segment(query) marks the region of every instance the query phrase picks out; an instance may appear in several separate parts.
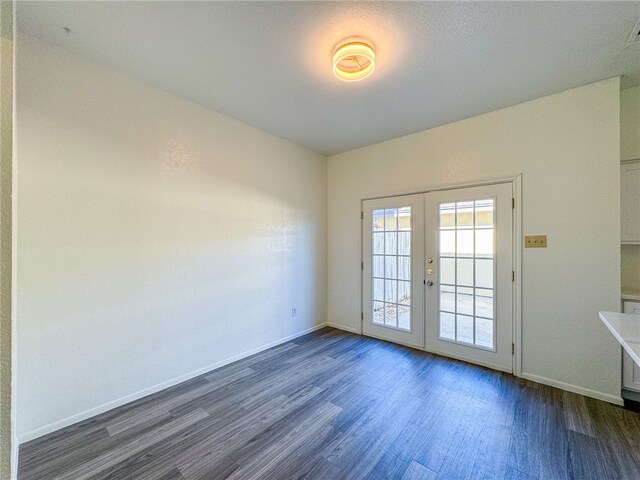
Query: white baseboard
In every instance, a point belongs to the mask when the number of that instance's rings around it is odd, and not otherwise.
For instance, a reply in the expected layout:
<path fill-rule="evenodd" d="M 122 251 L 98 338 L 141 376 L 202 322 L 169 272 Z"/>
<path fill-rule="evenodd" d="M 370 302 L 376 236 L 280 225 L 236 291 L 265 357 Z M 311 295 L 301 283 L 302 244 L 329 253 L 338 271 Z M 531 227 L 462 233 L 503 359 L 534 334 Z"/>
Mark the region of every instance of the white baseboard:
<path fill-rule="evenodd" d="M 540 376 L 523 372 L 521 376 L 523 378 L 538 383 L 568 391 L 574 393 L 601 400 L 618 405 L 624 405 L 622 397 L 609 394 L 574 385 Z"/>
<path fill-rule="evenodd" d="M 90 418 L 105 412 L 186 381 L 252 355 L 273 347 L 287 342 L 327 326 L 327 323 L 323 323 L 289 336 L 266 344 L 218 362 L 206 366 L 144 389 L 84 411 L 46 425 L 30 431 L 22 435 L 18 439 L 18 445 L 38 438 L 76 423 Z M 15 463 L 17 466 L 17 457 Z"/>
<path fill-rule="evenodd" d="M 346 326 L 327 322 L 326 326 L 327 326 L 345 331 L 357 334 L 361 334 L 361 333 L 358 329 L 351 327 Z"/>

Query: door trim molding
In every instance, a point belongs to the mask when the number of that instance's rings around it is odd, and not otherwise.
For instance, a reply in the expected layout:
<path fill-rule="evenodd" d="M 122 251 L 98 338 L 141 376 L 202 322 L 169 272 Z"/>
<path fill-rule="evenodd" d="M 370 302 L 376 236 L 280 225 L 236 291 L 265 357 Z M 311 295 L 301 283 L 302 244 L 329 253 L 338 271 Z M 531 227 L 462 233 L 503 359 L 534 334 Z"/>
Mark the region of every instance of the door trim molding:
<path fill-rule="evenodd" d="M 363 321 L 362 317 L 363 305 L 363 288 L 364 281 L 363 272 L 360 266 L 364 260 L 363 256 L 364 246 L 364 237 L 362 213 L 364 209 L 364 201 L 369 200 L 407 195 L 422 194 L 437 191 L 458 189 L 471 187 L 509 183 L 512 185 L 512 192 L 515 203 L 513 210 L 513 230 L 512 234 L 513 250 L 513 266 L 515 273 L 512 292 L 513 300 L 513 342 L 515 350 L 512 359 L 512 366 L 513 376 L 522 377 L 522 246 L 520 239 L 522 238 L 522 172 L 511 176 L 481 179 L 474 181 L 443 184 L 405 189 L 393 192 L 385 192 L 366 194 L 360 198 L 360 236 L 358 266 L 360 273 L 359 291 L 360 305 L 359 335 L 363 335 Z M 423 348 L 422 351 L 429 351 Z"/>
<path fill-rule="evenodd" d="M 496 177 L 480 179 L 473 181 L 453 183 L 449 183 L 418 187 L 400 190 L 395 192 L 372 192 L 361 197 L 361 206 L 363 201 L 377 199 L 407 195 L 430 193 L 436 191 L 449 190 L 497 184 L 509 183 L 513 183 L 519 178 L 521 178 L 522 174 L 514 174 L 514 175 L 503 177 Z"/>
<path fill-rule="evenodd" d="M 513 263 L 515 272 L 513 290 L 513 342 L 515 347 L 515 351 L 513 357 L 513 374 L 517 377 L 522 377 L 522 241 L 522 174 L 518 174 L 512 181 L 513 189 L 513 196 L 515 203 L 513 210 Z"/>

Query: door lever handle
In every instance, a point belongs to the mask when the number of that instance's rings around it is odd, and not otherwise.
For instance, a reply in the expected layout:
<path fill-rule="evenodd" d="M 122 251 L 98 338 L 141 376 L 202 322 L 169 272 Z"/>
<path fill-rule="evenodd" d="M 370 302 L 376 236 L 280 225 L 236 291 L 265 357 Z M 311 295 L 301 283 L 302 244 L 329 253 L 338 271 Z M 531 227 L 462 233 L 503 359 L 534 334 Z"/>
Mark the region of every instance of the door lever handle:
<path fill-rule="evenodd" d="M 433 286 L 433 281 L 427 281 L 426 284 L 428 286 Z"/>

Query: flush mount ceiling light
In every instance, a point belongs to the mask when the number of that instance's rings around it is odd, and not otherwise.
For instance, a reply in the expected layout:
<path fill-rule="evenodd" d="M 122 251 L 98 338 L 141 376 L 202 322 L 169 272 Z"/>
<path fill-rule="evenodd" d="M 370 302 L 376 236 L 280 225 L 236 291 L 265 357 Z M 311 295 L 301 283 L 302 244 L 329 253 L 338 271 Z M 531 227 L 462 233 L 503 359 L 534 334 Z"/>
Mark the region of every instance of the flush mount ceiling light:
<path fill-rule="evenodd" d="M 373 72 L 375 64 L 375 52 L 373 44 L 366 40 L 359 38 L 351 38 L 344 40 L 338 44 L 334 51 L 333 58 L 333 73 L 340 79 L 346 81 L 359 81 L 369 76 Z"/>

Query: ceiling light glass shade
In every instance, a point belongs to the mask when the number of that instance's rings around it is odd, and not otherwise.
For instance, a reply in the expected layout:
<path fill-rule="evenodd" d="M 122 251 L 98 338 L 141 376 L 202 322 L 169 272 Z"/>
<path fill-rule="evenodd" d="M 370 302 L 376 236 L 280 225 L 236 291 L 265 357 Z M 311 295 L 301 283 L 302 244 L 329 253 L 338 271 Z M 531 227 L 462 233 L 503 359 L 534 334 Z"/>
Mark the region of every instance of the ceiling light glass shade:
<path fill-rule="evenodd" d="M 375 51 L 372 44 L 363 40 L 345 40 L 338 45 L 333 54 L 333 70 L 335 75 L 340 79 L 346 81 L 359 81 L 369 76 L 373 72 L 375 64 Z"/>

